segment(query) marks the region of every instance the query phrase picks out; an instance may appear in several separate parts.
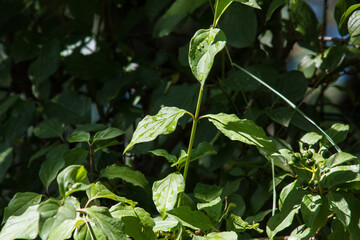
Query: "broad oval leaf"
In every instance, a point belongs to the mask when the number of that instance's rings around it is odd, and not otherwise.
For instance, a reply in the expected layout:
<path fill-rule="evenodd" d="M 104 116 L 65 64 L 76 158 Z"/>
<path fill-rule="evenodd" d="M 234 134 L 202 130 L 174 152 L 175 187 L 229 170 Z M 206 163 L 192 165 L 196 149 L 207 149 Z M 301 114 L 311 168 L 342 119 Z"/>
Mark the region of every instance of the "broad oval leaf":
<path fill-rule="evenodd" d="M 92 206 L 93 207 L 83 209 L 83 211 L 87 213 L 90 217 L 90 219 L 94 221 L 96 226 L 106 235 L 109 240 L 126 240 L 127 238 L 124 231 L 124 226 L 123 222 L 119 219 L 115 218 L 112 217 L 109 211 L 106 207 L 102 207 Z"/>
<path fill-rule="evenodd" d="M 71 238 L 73 231 L 78 227 L 84 222 L 84 220 L 80 218 L 81 219 L 67 219 L 60 224 L 56 226 L 56 228 L 52 231 L 47 239 L 50 240 L 62 240 Z"/>
<path fill-rule="evenodd" d="M 134 170 L 127 166 L 121 166 L 114 164 L 113 164 L 101 170 L 99 178 L 103 178 L 112 179 L 119 178 L 125 181 L 134 185 L 134 186 L 138 186 L 146 190 L 148 189 L 148 182 L 146 178 L 141 172 Z"/>
<path fill-rule="evenodd" d="M 92 199 L 104 198 L 111 199 L 117 201 L 126 203 L 132 206 L 134 206 L 137 204 L 136 203 L 123 197 L 121 197 L 115 194 L 106 188 L 101 182 L 97 182 L 96 184 L 93 183 L 90 188 L 86 190 L 87 195 L 89 199 L 94 200 Z"/>
<path fill-rule="evenodd" d="M 11 216 L 17 216 L 23 214 L 28 207 L 35 205 L 40 203 L 42 195 L 40 194 L 35 193 L 31 192 L 27 192 L 23 193 L 19 192 L 20 193 L 16 193 L 7 206 L 4 211 L 4 216 L 2 222 L 2 224 L 6 222 L 7 219 Z"/>
<path fill-rule="evenodd" d="M 84 166 L 78 165 L 72 165 L 66 168 L 58 175 L 57 180 L 59 187 L 59 192 L 62 197 L 65 197 L 69 195 L 74 192 L 80 191 L 84 191 L 90 187 L 89 182 L 87 176 L 87 172 Z"/>
<path fill-rule="evenodd" d="M 157 209 L 159 213 L 163 213 L 169 210 L 173 209 L 177 201 L 177 197 L 179 193 L 184 191 L 185 187 L 185 183 L 182 174 L 178 173 L 171 173 L 165 178 L 161 180 L 154 182 L 152 189 L 153 193 L 153 200 Z"/>
<path fill-rule="evenodd" d="M 57 119 L 47 119 L 37 125 L 34 130 L 34 135 L 38 137 L 43 139 L 50 138 L 55 138 L 57 137 L 62 138 L 62 134 L 64 129 L 64 124 Z"/>
<path fill-rule="evenodd" d="M 102 140 L 106 140 L 114 138 L 119 136 L 125 133 L 118 128 L 110 127 L 106 129 L 96 133 L 94 136 L 93 143 L 96 141 Z"/>
<path fill-rule="evenodd" d="M 68 142 L 72 143 L 73 142 L 88 142 L 89 144 L 90 138 L 90 133 L 83 131 L 74 131 L 68 139 Z"/>
<path fill-rule="evenodd" d="M 38 205 L 34 205 L 29 207 L 22 215 L 18 216 L 13 216 L 9 217 L 7 221 L 3 227 L 0 233 L 0 240 L 26 239 L 34 239 L 37 237 L 39 228 L 39 212 L 37 211 Z"/>
<path fill-rule="evenodd" d="M 351 219 L 351 211 L 349 207 L 349 205 L 345 198 L 342 196 L 341 192 L 337 193 L 338 192 L 329 192 L 327 195 L 327 196 L 329 203 L 330 208 L 335 212 L 336 216 L 342 223 L 345 227 L 348 227 L 350 223 Z"/>
<path fill-rule="evenodd" d="M 234 141 L 239 141 L 250 145 L 254 145 L 261 149 L 267 154 L 271 154 L 277 152 L 277 150 L 273 142 L 267 138 L 264 130 L 253 122 L 253 121 L 245 119 L 239 119 L 236 115 L 232 114 L 219 113 L 215 115 L 211 114 L 207 115 L 209 119 L 209 121 L 213 123 L 223 134 L 229 138 Z"/>
<path fill-rule="evenodd" d="M 349 125 L 339 123 L 335 123 L 330 128 L 325 131 L 336 144 L 338 144 L 345 140 L 347 136 L 349 129 Z M 325 138 L 320 142 L 325 146 L 330 147 L 332 146 L 330 142 L 326 139 Z M 360 14 L 360 9 L 359 12 Z M 359 19 L 360 21 L 360 18 Z"/>
<path fill-rule="evenodd" d="M 187 112 L 185 110 L 174 107 L 163 107 L 157 114 L 153 116 L 148 115 L 144 119 L 140 121 L 136 129 L 130 142 L 125 149 L 123 153 L 127 151 L 133 146 L 138 143 L 148 142 L 153 140 L 160 135 L 164 135 L 172 133 L 176 128 L 178 120 Z"/>
<path fill-rule="evenodd" d="M 211 221 L 208 216 L 206 216 L 203 212 L 199 211 L 192 211 L 190 207 L 186 206 L 182 206 L 171 210 L 167 212 L 174 217 L 183 225 L 192 229 L 196 230 L 207 231 L 213 228 L 214 228 Z"/>
<path fill-rule="evenodd" d="M 212 28 L 208 29 L 204 29 L 198 30 L 192 38 L 190 42 L 189 51 L 189 64 L 193 74 L 200 83 L 204 85 L 206 79 L 212 67 L 214 61 L 215 55 L 225 47 L 226 43 L 226 38 L 224 33 L 220 29 L 216 28 Z"/>
<path fill-rule="evenodd" d="M 334 154 L 329 158 L 325 161 L 325 165 L 329 167 L 333 167 L 338 166 L 343 164 L 352 162 L 359 163 L 359 159 L 355 156 L 345 152 L 339 152 L 341 153 L 336 153 Z"/>
<path fill-rule="evenodd" d="M 317 194 L 306 194 L 302 200 L 301 204 L 301 208 L 300 210 L 304 221 L 307 226 L 311 226 L 313 225 L 315 220 L 319 213 L 321 208 L 322 202 L 321 196 Z"/>
<path fill-rule="evenodd" d="M 324 187 L 329 188 L 335 188 L 333 189 L 341 188 L 346 189 L 351 188 L 356 189 L 360 189 L 360 165 L 350 165 L 346 166 L 337 166 L 332 168 L 322 176 L 320 180 L 320 184 Z"/>

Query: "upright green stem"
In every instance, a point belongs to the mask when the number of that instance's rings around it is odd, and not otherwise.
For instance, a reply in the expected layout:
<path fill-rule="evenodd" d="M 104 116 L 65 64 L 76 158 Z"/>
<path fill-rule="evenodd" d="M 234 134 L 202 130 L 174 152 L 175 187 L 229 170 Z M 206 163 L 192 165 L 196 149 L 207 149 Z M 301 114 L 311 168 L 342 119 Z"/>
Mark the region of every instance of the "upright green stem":
<path fill-rule="evenodd" d="M 275 214 L 276 208 L 276 191 L 275 174 L 275 170 L 274 161 L 275 160 L 271 159 L 272 169 L 272 177 L 273 193 L 273 201 L 272 212 L 272 216 L 276 215 Z"/>
<path fill-rule="evenodd" d="M 200 109 L 203 93 L 203 83 L 200 88 L 196 109 L 195 115 L 194 116 L 192 128 L 189 143 L 188 148 L 187 157 L 186 161 L 183 176 L 185 184 L 186 182 L 186 181 L 189 165 L 191 157 L 191 154 L 195 137 L 196 130 L 199 119 L 199 115 Z M 179 195 L 178 204 L 176 205 L 180 206 L 181 204 L 182 193 L 180 193 Z"/>

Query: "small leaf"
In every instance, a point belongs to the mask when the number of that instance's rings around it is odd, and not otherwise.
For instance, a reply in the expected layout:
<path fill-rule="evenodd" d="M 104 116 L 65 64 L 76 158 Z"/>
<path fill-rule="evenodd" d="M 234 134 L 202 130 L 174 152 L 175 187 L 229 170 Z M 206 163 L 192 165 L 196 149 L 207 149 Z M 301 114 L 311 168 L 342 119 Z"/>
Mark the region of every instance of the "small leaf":
<path fill-rule="evenodd" d="M 74 237 L 75 240 L 95 240 L 93 239 L 100 240 L 108 240 L 106 236 L 94 223 L 95 222 L 89 222 L 87 226 L 86 224 L 83 224 L 78 228 L 75 230 Z M 87 227 L 90 226 L 91 230 Z M 90 232 L 90 230 L 91 231 L 91 235 Z"/>
<path fill-rule="evenodd" d="M 83 131 L 74 131 L 68 139 L 68 142 L 72 143 L 73 142 L 85 142 L 89 143 L 90 139 L 90 133 Z"/>
<path fill-rule="evenodd" d="M 138 186 L 146 190 L 148 189 L 148 182 L 146 178 L 141 172 L 137 171 L 134 170 L 127 166 L 121 166 L 114 164 L 113 164 L 101 170 L 99 177 L 100 178 L 114 179 L 119 178 L 134 185 L 134 186 Z"/>
<path fill-rule="evenodd" d="M 164 107 L 154 116 L 147 116 L 141 121 L 139 123 L 128 146 L 125 148 L 124 153 L 130 149 L 135 144 L 144 142 L 148 142 L 153 140 L 160 135 L 166 135 L 172 133 L 176 128 L 178 120 L 184 115 L 186 111 L 175 107 Z"/>
<path fill-rule="evenodd" d="M 165 178 L 161 180 L 154 182 L 152 189 L 153 193 L 153 200 L 156 207 L 159 212 L 159 213 L 163 213 L 169 210 L 173 209 L 177 201 L 177 197 L 179 193 L 184 191 L 185 187 L 185 183 L 182 174 L 178 173 L 171 173 Z"/>
<path fill-rule="evenodd" d="M 210 218 L 216 221 L 218 221 L 220 217 L 222 210 L 222 202 L 220 197 L 217 198 L 207 203 L 198 203 L 197 205 L 197 209 L 200 210 L 205 211 Z"/>
<path fill-rule="evenodd" d="M 221 113 L 214 115 L 215 114 L 206 115 L 209 117 L 209 121 L 213 123 L 223 134 L 229 138 L 234 141 L 239 141 L 250 145 L 254 145 L 263 150 L 268 154 L 274 153 L 278 151 L 272 141 L 268 139 L 263 129 L 255 124 L 253 121 L 246 119 L 239 119 L 235 114 L 229 114 Z"/>
<path fill-rule="evenodd" d="M 59 137 L 62 138 L 62 134 L 64 129 L 64 124 L 62 123 L 57 119 L 48 119 L 40 123 L 35 127 L 34 131 L 34 135 L 42 139 Z"/>
<path fill-rule="evenodd" d="M 14 196 L 10 201 L 8 205 L 4 210 L 4 216 L 1 224 L 5 223 L 10 216 L 18 216 L 24 213 L 26 209 L 31 206 L 39 204 L 41 200 L 42 196 L 39 194 L 31 192 L 27 192 L 23 193 L 19 192 L 14 195 Z"/>
<path fill-rule="evenodd" d="M 210 185 L 199 183 L 197 183 L 194 190 L 194 196 L 198 199 L 204 202 L 210 202 L 216 199 L 221 196 L 223 188 L 222 190 L 222 188 L 215 185 Z"/>
<path fill-rule="evenodd" d="M 173 216 L 183 225 L 192 229 L 196 230 L 207 231 L 214 228 L 210 219 L 203 213 L 199 211 L 193 211 L 187 206 L 182 206 L 171 210 L 167 213 Z"/>
<path fill-rule="evenodd" d="M 170 154 L 164 149 L 156 149 L 151 151 L 149 151 L 153 154 L 157 156 L 159 156 L 163 157 L 167 160 L 168 160 L 169 163 L 175 163 L 177 160 L 176 156 Z"/>
<path fill-rule="evenodd" d="M 259 228 L 259 223 L 255 223 L 251 224 L 245 221 L 240 217 L 236 215 L 232 214 L 231 214 L 226 221 L 226 229 L 230 231 L 236 231 L 234 232 L 240 233 L 244 232 L 247 230 L 251 230 L 253 229 L 261 233 L 264 231 Z"/>
<path fill-rule="evenodd" d="M 190 162 L 192 162 L 202 158 L 207 155 L 214 154 L 218 153 L 217 152 L 213 150 L 213 146 L 210 143 L 206 142 L 202 142 L 198 144 L 195 149 L 192 150 L 192 152 Z M 186 160 L 188 155 L 187 154 L 186 152 L 180 152 L 182 153 L 179 158 L 177 162 L 174 163 L 170 166 L 173 167 L 179 165 L 185 165 Z"/>
<path fill-rule="evenodd" d="M 198 30 L 192 38 L 190 42 L 189 51 L 189 64 L 193 74 L 200 83 L 204 85 L 208 75 L 212 67 L 214 61 L 215 55 L 225 47 L 226 42 L 226 38 L 224 33 L 220 29 L 216 28 L 212 28 L 208 29 L 204 29 Z"/>
<path fill-rule="evenodd" d="M 337 123 L 333 125 L 332 124 L 331 128 L 325 131 L 332 139 L 336 144 L 340 143 L 345 140 L 349 130 L 349 125 L 341 124 L 342 123 Z M 328 140 L 326 139 L 322 139 L 322 144 L 327 147 L 331 147 L 332 146 Z"/>
<path fill-rule="evenodd" d="M 59 187 L 59 192 L 62 197 L 65 197 L 69 195 L 74 192 L 80 191 L 84 191 L 90 187 L 89 182 L 87 176 L 87 172 L 84 167 L 85 166 L 77 165 L 72 165 L 66 168 L 58 175 L 57 180 Z"/>
<path fill-rule="evenodd" d="M 310 132 L 306 134 L 300 139 L 301 142 L 306 143 L 311 146 L 311 145 L 315 145 L 316 143 L 322 139 L 322 135 L 320 135 L 314 132 Z"/>
<path fill-rule="evenodd" d="M 87 213 L 89 215 L 90 219 L 94 221 L 96 226 L 106 235 L 109 240 L 127 240 L 126 236 L 124 232 L 124 226 L 123 222 L 119 219 L 115 218 L 113 218 L 106 207 L 102 207 L 92 206 L 93 207 L 83 209 L 83 211 Z"/>
<path fill-rule="evenodd" d="M 275 11 L 275 10 L 284 5 L 285 5 L 285 0 L 274 0 L 273 2 L 272 0 L 266 14 L 266 22 L 269 21 L 272 15 Z"/>
<path fill-rule="evenodd" d="M 204 236 L 203 240 L 217 240 L 215 239 L 224 240 L 236 240 L 238 239 L 238 235 L 234 232 L 230 231 L 231 232 L 221 232 L 215 233 L 217 232 L 210 233 L 205 236 Z"/>
<path fill-rule="evenodd" d="M 94 136 L 93 141 L 93 143 L 100 140 L 105 140 L 112 139 L 121 135 L 125 133 L 119 129 L 111 127 L 110 127 L 106 129 L 96 133 Z"/>
<path fill-rule="evenodd" d="M 174 216 L 168 215 L 164 220 L 161 216 L 154 218 L 155 225 L 153 229 L 154 232 L 162 231 L 167 232 L 169 232 L 173 230 L 179 223 L 180 222 L 173 217 Z"/>
<path fill-rule="evenodd" d="M 345 164 L 346 163 L 350 163 L 352 162 L 359 163 L 359 159 L 355 156 L 345 152 L 339 152 L 341 153 L 336 153 L 334 154 L 324 162 L 327 167 L 333 167 Z"/>
<path fill-rule="evenodd" d="M 72 236 L 73 231 L 82 223 L 85 221 L 81 219 L 81 218 L 79 219 L 67 219 L 60 224 L 56 226 L 56 228 L 52 231 L 47 239 L 50 240 L 62 240 L 71 238 Z"/>
<path fill-rule="evenodd" d="M 351 219 L 351 212 L 348 203 L 344 197 L 339 193 L 335 192 L 329 192 L 327 195 L 327 196 L 331 210 L 335 212 L 337 218 L 341 221 L 344 226 L 344 227 L 348 227 L 350 223 Z"/>
<path fill-rule="evenodd" d="M 0 240 L 26 239 L 34 239 L 38 236 L 39 220 L 39 212 L 37 211 L 38 205 L 34 205 L 29 207 L 22 215 L 18 216 L 10 216 L 0 232 Z"/>
<path fill-rule="evenodd" d="M 295 205 L 291 211 L 290 212 L 282 211 L 279 213 L 275 215 L 270 218 L 267 224 L 266 231 L 269 238 L 273 238 L 277 233 L 288 227 L 292 224 L 293 220 L 294 217 L 297 213 L 300 207 L 299 205 Z"/>
<path fill-rule="evenodd" d="M 123 197 L 118 196 L 106 188 L 101 182 L 97 182 L 96 184 L 93 183 L 90 188 L 86 190 L 87 195 L 89 199 L 94 200 L 92 199 L 104 198 L 111 199 L 117 201 L 126 203 L 131 205 L 135 207 L 136 203 Z"/>
<path fill-rule="evenodd" d="M 306 225 L 310 227 L 313 226 L 315 220 L 319 213 L 321 208 L 322 202 L 321 196 L 316 194 L 308 194 L 304 196 L 304 197 L 301 204 L 301 211 L 303 219 Z"/>
<path fill-rule="evenodd" d="M 56 177 L 56 176 L 60 170 L 64 167 L 65 161 L 63 157 L 64 153 L 68 150 L 68 145 L 66 144 L 60 144 L 62 145 L 57 145 L 49 151 L 46 155 L 46 160 L 43 162 L 39 171 L 39 175 L 40 179 L 46 188 L 47 189 L 51 183 Z"/>

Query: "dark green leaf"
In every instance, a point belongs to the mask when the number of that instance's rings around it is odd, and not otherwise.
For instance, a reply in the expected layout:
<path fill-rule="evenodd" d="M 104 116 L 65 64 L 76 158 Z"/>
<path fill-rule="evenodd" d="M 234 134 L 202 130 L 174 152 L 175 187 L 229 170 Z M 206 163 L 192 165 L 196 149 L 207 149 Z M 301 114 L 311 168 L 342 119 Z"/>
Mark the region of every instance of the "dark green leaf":
<path fill-rule="evenodd" d="M 13 150 L 12 147 L 5 147 L 5 149 L 4 150 L 2 146 L 0 146 L 0 183 L 2 182 L 5 175 L 7 171 L 11 164 L 12 160 L 12 154 Z"/>
<path fill-rule="evenodd" d="M 161 180 L 154 182 L 152 189 L 153 195 L 153 200 L 156 207 L 159 212 L 159 213 L 163 213 L 169 210 L 173 209 L 177 201 L 177 197 L 179 193 L 183 192 L 185 188 L 185 183 L 182 174 L 178 173 L 171 173 L 165 178 Z"/>
<path fill-rule="evenodd" d="M 286 127 L 288 127 L 290 123 L 292 117 L 294 113 L 290 108 L 286 107 L 280 107 L 278 108 L 273 109 L 267 108 L 265 109 L 265 113 L 274 121 Z"/>
<path fill-rule="evenodd" d="M 177 160 L 176 156 L 170 154 L 164 149 L 156 149 L 151 151 L 149 151 L 153 154 L 160 157 L 164 157 L 165 159 L 169 161 L 169 163 L 175 163 Z"/>
<path fill-rule="evenodd" d="M 202 142 L 198 144 L 195 149 L 192 150 L 192 152 L 190 162 L 195 161 L 199 159 L 204 157 L 204 156 L 212 154 L 216 154 L 217 152 L 213 150 L 213 146 L 210 143 L 206 142 Z M 177 165 L 185 165 L 186 160 L 188 155 L 185 153 L 179 157 L 178 161 L 172 164 L 171 167 L 173 167 Z"/>
<path fill-rule="evenodd" d="M 242 218 L 236 215 L 232 214 L 231 214 L 226 221 L 226 229 L 230 231 L 234 231 L 238 233 L 241 233 L 247 230 L 249 230 L 253 229 L 261 233 L 264 231 L 259 228 L 259 223 L 256 223 L 250 224 L 242 219 Z"/>
<path fill-rule="evenodd" d="M 43 162 L 39 171 L 39 176 L 42 182 L 45 186 L 47 189 L 51 183 L 56 177 L 56 176 L 60 170 L 64 167 L 65 163 L 65 161 L 63 157 L 64 153 L 68 150 L 68 145 L 64 144 L 60 145 L 57 145 L 48 152 L 46 156 L 46 160 Z"/>
<path fill-rule="evenodd" d="M 350 223 L 351 219 L 351 211 L 349 207 L 348 203 L 345 198 L 340 194 L 342 193 L 333 192 L 329 192 L 327 195 L 327 196 L 331 210 L 335 212 L 336 216 L 341 222 L 344 226 L 344 227 L 348 227 Z"/>
<path fill-rule="evenodd" d="M 58 137 L 62 138 L 62 136 L 64 128 L 64 124 L 62 123 L 57 119 L 48 119 L 40 123 L 35 127 L 34 131 L 34 135 L 40 138 L 54 138 Z"/>
<path fill-rule="evenodd" d="M 87 176 L 87 172 L 84 167 L 85 166 L 77 165 L 72 165 L 66 168 L 58 175 L 57 180 L 59 187 L 59 192 L 62 197 L 65 197 L 70 195 L 71 193 L 79 191 L 83 191 L 89 188 L 90 187 L 89 182 Z"/>
<path fill-rule="evenodd" d="M 203 213 L 199 211 L 192 211 L 189 207 L 185 206 L 181 206 L 181 207 L 176 208 L 169 211 L 167 213 L 173 216 L 183 225 L 192 229 L 196 230 L 207 231 L 213 229 L 212 223 L 210 219 Z"/>
<path fill-rule="evenodd" d="M 1 224 L 5 223 L 10 216 L 18 216 L 24 213 L 27 208 L 29 207 L 40 203 L 42 196 L 39 194 L 31 192 L 27 192 L 23 193 L 19 192 L 14 195 L 14 196 L 10 201 L 8 205 L 4 210 L 4 216 Z"/>
<path fill-rule="evenodd" d="M 134 133 L 130 143 L 127 146 L 124 151 L 124 154 L 128 150 L 134 145 L 138 143 L 147 142 L 154 140 L 157 136 L 169 134 L 173 132 L 176 128 L 178 120 L 184 115 L 186 111 L 175 107 L 164 107 L 154 116 L 147 115 L 142 121 L 140 121 Z"/>
<path fill-rule="evenodd" d="M 135 207 L 136 203 L 123 197 L 118 196 L 107 189 L 101 182 L 97 182 L 96 184 L 93 183 L 90 188 L 86 190 L 87 195 L 90 200 L 92 200 L 100 198 L 104 198 L 111 199 L 117 201 L 126 203 L 131 205 Z"/>
<path fill-rule="evenodd" d="M 322 203 L 322 199 L 320 195 L 314 194 L 307 194 L 309 195 L 305 195 L 301 203 L 301 209 L 302 216 L 304 221 L 307 226 L 311 226 L 313 225 L 315 220 L 318 215 L 319 214 Z"/>
<path fill-rule="evenodd" d="M 322 64 L 321 65 L 321 69 L 325 70 L 328 73 L 335 71 L 341 64 L 345 58 L 345 53 L 346 49 L 344 47 L 340 46 L 331 46 L 331 47 L 327 49 L 324 53 L 324 59 Z"/>
<path fill-rule="evenodd" d="M 272 0 L 266 14 L 266 22 L 269 21 L 272 15 L 275 11 L 276 10 L 280 7 L 284 5 L 285 5 L 285 0 L 274 0 L 273 2 Z"/>
<path fill-rule="evenodd" d="M 142 187 L 143 189 L 147 190 L 148 186 L 148 182 L 146 178 L 141 172 L 137 171 L 134 170 L 127 166 L 121 166 L 114 164 L 113 164 L 101 170 L 99 177 L 100 178 L 114 179 L 119 178 L 136 186 Z"/>
<path fill-rule="evenodd" d="M 325 131 L 333 140 L 336 144 L 340 143 L 345 140 L 349 130 L 349 125 L 347 125 L 339 123 L 335 123 L 335 124 L 331 126 L 331 128 Z M 332 146 L 328 140 L 326 139 L 322 139 L 322 144 L 327 147 L 331 147 Z"/>
<path fill-rule="evenodd" d="M 330 188 L 346 188 L 344 189 L 351 188 L 360 189 L 360 172 L 359 167 L 360 165 L 349 165 L 347 166 L 337 166 L 332 168 L 323 175 L 320 180 L 320 184 L 325 187 Z"/>
<path fill-rule="evenodd" d="M 82 165 L 84 164 L 86 160 L 89 152 L 84 149 L 79 147 L 75 147 L 77 148 L 74 148 L 65 152 L 63 156 L 63 157 L 65 161 L 65 166 L 76 165 Z"/>
<path fill-rule="evenodd" d="M 263 129 L 255 124 L 253 121 L 246 119 L 239 119 L 235 114 L 231 114 L 220 113 L 216 115 L 211 114 L 206 116 L 209 116 L 209 121 L 213 123 L 223 134 L 229 138 L 234 141 L 239 141 L 250 145 L 254 145 L 263 150 L 268 154 L 273 153 L 277 151 L 272 141 L 268 139 Z"/>
<path fill-rule="evenodd" d="M 73 142 L 88 142 L 89 144 L 90 140 L 90 133 L 83 131 L 74 131 L 68 139 L 68 142 L 72 143 Z"/>
<path fill-rule="evenodd" d="M 197 205 L 197 209 L 200 210 L 205 211 L 210 218 L 216 221 L 218 221 L 222 212 L 222 202 L 220 197 L 217 197 L 217 198 L 209 202 L 203 203 L 198 203 Z"/>
<path fill-rule="evenodd" d="M 256 15 L 254 9 L 248 7 L 240 4 L 233 4 L 224 14 L 223 18 L 220 22 L 221 28 L 224 32 L 226 36 L 226 42 L 231 46 L 237 48 L 242 48 L 249 47 L 253 45 L 256 38 L 257 32 L 257 20 Z"/>
<path fill-rule="evenodd" d="M 100 140 L 105 140 L 112 139 L 121 135 L 125 133 L 119 129 L 111 127 L 110 127 L 106 129 L 96 133 L 94 136 L 93 141 L 93 143 Z"/>
<path fill-rule="evenodd" d="M 29 77 L 35 84 L 39 84 L 47 79 L 56 72 L 59 66 L 60 60 L 60 45 L 57 39 L 52 40 L 44 43 L 40 50 L 38 58 L 30 64 L 29 69 Z"/>
<path fill-rule="evenodd" d="M 356 161 L 355 163 L 359 163 L 358 160 L 359 161 L 357 157 L 345 152 L 342 152 L 334 154 L 324 162 L 327 167 L 333 167 L 338 166 L 343 164 L 352 162 Z"/>
<path fill-rule="evenodd" d="M 194 2 L 190 0 L 176 0 L 171 6 L 165 13 L 164 15 L 159 18 L 155 25 L 153 35 L 155 37 L 163 37 L 171 33 L 179 24 L 186 16 L 190 14 L 198 8 L 204 3 L 206 2 L 205 0 L 201 0 Z"/>
<path fill-rule="evenodd" d="M 126 236 L 124 232 L 124 226 L 123 222 L 119 219 L 115 218 L 113 218 L 106 207 L 102 207 L 92 206 L 93 207 L 83 209 L 83 211 L 87 213 L 90 217 L 90 219 L 94 221 L 96 226 L 106 235 L 109 240 L 127 240 Z"/>
<path fill-rule="evenodd" d="M 344 36 L 348 34 L 347 28 L 345 22 L 347 22 L 350 12 L 347 14 L 345 14 L 345 13 L 349 7 L 357 3 L 356 2 L 355 0 L 338 0 L 336 3 L 334 13 L 334 18 L 338 26 L 339 34 L 340 32 L 341 36 Z M 342 17 L 343 15 L 344 13 L 344 17 Z"/>
<path fill-rule="evenodd" d="M 0 232 L 0 239 L 4 240 L 23 239 L 34 239 L 38 236 L 39 220 L 39 212 L 37 211 L 38 205 L 34 205 L 29 207 L 24 213 L 19 216 L 10 216 Z"/>
<path fill-rule="evenodd" d="M 222 188 L 215 185 L 210 185 L 199 183 L 197 183 L 194 190 L 194 196 L 198 199 L 204 202 L 210 202 L 221 196 L 222 190 L 223 190 Z"/>
<path fill-rule="evenodd" d="M 212 67 L 214 61 L 215 55 L 225 47 L 226 42 L 226 38 L 224 33 L 220 29 L 216 28 L 211 28 L 209 29 L 202 29 L 197 31 L 192 38 L 190 42 L 189 51 L 189 64 L 193 74 L 198 81 L 203 85 L 204 85 L 208 75 Z"/>

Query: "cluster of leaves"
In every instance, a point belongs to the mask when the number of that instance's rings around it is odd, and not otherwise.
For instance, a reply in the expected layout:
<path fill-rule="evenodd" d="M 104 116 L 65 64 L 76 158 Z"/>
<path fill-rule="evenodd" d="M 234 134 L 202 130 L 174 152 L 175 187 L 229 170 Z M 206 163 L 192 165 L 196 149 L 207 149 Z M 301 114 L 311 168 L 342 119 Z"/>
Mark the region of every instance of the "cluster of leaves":
<path fill-rule="evenodd" d="M 358 157 L 360 138 L 356 126 L 357 87 L 332 85 L 341 76 L 357 79 L 360 54 L 358 46 L 359 4 L 351 0 L 338 0 L 334 14 L 342 39 L 328 38 L 314 12 L 304 0 L 288 1 L 186 0 L 154 0 L 140 1 L 112 0 L 42 1 L 6 0 L 0 2 L 0 182 L 2 218 L 0 239 L 220 239 L 250 239 L 254 237 L 289 235 L 298 239 L 307 239 L 314 235 L 331 239 L 359 239 L 359 161 Z M 299 62 L 297 70 L 287 71 L 287 59 L 295 45 L 312 51 Z M 327 92 L 336 88 L 346 94 L 346 105 L 327 96 Z M 334 124 L 330 116 L 338 116 L 348 124 Z M 329 129 L 324 133 L 319 126 Z"/>

